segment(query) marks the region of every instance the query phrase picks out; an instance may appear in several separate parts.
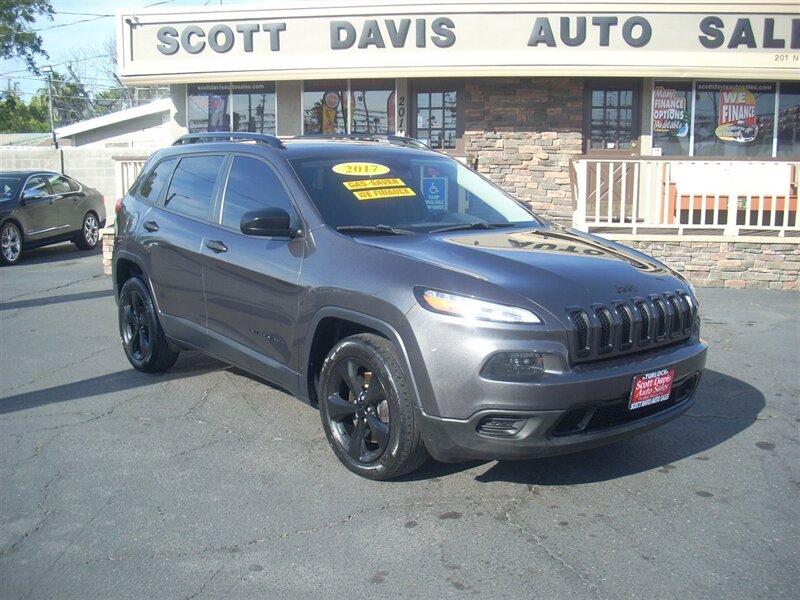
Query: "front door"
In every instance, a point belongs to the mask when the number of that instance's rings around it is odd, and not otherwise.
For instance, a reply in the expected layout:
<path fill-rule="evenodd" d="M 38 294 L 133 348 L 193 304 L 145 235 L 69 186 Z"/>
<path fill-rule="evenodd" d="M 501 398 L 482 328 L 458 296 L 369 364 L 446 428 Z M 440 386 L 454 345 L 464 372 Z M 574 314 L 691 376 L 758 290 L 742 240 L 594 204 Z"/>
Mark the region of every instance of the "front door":
<path fill-rule="evenodd" d="M 584 92 L 584 151 L 592 160 L 588 161 L 587 177 L 584 183 L 587 194 L 587 210 L 586 219 L 591 222 L 598 218 L 602 221 L 619 222 L 624 219 L 628 223 L 632 218 L 633 192 L 635 188 L 634 169 L 628 168 L 622 160 L 640 156 L 641 91 L 642 81 L 637 79 L 603 79 L 586 81 Z"/>
<path fill-rule="evenodd" d="M 221 198 L 222 205 L 203 245 L 203 272 L 208 328 L 214 354 L 246 367 L 289 389 L 296 389 L 299 366 L 295 341 L 300 290 L 298 282 L 306 246 L 303 238 L 249 236 L 241 233 L 242 216 L 249 212 L 269 207 L 281 208 L 290 214 L 293 224 L 299 223 L 291 198 L 277 173 L 266 161 L 254 156 L 234 155 Z"/>

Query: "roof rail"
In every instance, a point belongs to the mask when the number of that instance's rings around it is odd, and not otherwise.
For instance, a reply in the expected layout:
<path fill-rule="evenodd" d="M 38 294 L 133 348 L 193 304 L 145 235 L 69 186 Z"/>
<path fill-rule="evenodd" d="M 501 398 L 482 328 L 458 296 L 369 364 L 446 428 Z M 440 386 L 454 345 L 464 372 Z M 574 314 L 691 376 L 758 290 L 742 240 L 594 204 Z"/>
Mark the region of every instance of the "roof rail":
<path fill-rule="evenodd" d="M 417 139 L 404 136 L 381 134 L 373 134 L 355 133 L 353 134 L 309 134 L 297 137 L 301 139 L 320 139 L 370 141 L 378 143 L 385 143 L 427 150 L 432 150 L 429 146 Z"/>
<path fill-rule="evenodd" d="M 218 141 L 250 141 L 278 149 L 285 149 L 285 147 L 279 138 L 275 136 L 265 134 L 246 132 L 202 132 L 183 135 L 175 140 L 172 145 L 174 146 L 198 143 L 202 143 Z"/>

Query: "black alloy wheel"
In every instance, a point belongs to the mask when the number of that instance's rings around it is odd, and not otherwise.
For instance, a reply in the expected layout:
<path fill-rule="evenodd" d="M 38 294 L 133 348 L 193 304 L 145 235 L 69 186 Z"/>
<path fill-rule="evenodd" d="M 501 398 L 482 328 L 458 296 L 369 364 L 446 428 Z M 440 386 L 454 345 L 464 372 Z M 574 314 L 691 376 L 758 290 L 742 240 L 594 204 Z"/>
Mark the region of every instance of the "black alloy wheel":
<path fill-rule="evenodd" d="M 153 303 L 146 285 L 141 279 L 135 277 L 128 280 L 121 289 L 118 314 L 121 339 L 125 353 L 129 361 L 135 368 L 147 372 L 163 372 L 174 364 L 179 354 L 170 348 L 159 323 Z"/>
<path fill-rule="evenodd" d="M 370 479 L 388 479 L 414 470 L 426 460 L 427 454 L 416 420 L 404 376 L 393 347 L 386 339 L 372 334 L 360 334 L 342 340 L 332 349 L 323 366 L 320 376 L 320 413 L 327 438 L 334 452 L 343 464 L 353 472 Z"/>

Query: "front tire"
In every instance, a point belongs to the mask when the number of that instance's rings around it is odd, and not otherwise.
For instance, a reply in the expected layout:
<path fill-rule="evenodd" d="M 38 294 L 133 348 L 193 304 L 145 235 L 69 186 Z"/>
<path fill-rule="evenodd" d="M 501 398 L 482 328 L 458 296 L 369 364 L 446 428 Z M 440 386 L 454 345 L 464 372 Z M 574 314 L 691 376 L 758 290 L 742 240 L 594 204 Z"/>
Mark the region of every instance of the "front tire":
<path fill-rule="evenodd" d="M 0 228 L 0 263 L 7 265 L 12 265 L 19 262 L 22 252 L 22 235 L 18 226 L 14 223 L 9 221 L 3 224 Z"/>
<path fill-rule="evenodd" d="M 78 233 L 75 239 L 75 243 L 77 247 L 83 250 L 91 250 L 95 248 L 99 241 L 99 222 L 97 216 L 92 212 L 87 212 L 84 216 L 82 223 L 81 229 Z"/>
<path fill-rule="evenodd" d="M 320 413 L 323 427 L 330 445 L 339 460 L 351 471 L 367 479 L 386 480 L 413 471 L 423 464 L 428 456 L 417 421 L 406 381 L 394 348 L 387 339 L 371 334 L 358 334 L 340 341 L 328 354 L 321 370 L 319 383 Z"/>
<path fill-rule="evenodd" d="M 121 291 L 118 312 L 119 327 L 123 348 L 129 361 L 136 369 L 146 372 L 162 372 L 170 368 L 176 361 L 179 353 L 170 348 L 158 320 L 155 308 L 146 284 L 136 276 L 125 282 Z"/>

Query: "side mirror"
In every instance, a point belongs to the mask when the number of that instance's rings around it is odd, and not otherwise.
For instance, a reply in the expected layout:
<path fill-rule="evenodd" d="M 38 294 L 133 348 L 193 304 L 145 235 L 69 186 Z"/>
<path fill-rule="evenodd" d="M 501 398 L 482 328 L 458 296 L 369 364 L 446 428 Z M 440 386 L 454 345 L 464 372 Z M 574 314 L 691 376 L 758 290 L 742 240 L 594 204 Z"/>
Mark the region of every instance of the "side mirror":
<path fill-rule="evenodd" d="M 292 228 L 290 215 L 285 210 L 275 207 L 270 207 L 262 209 L 248 212 L 242 216 L 240 227 L 243 234 L 262 237 L 297 237 L 302 233 L 297 229 Z"/>
<path fill-rule="evenodd" d="M 22 199 L 23 201 L 39 199 L 45 197 L 45 193 L 38 189 L 26 189 L 23 193 Z"/>

